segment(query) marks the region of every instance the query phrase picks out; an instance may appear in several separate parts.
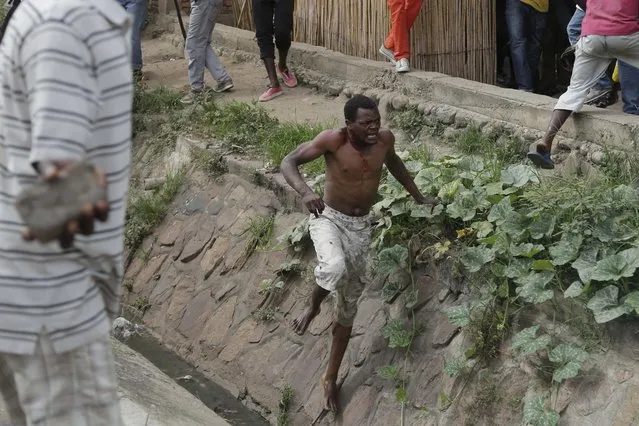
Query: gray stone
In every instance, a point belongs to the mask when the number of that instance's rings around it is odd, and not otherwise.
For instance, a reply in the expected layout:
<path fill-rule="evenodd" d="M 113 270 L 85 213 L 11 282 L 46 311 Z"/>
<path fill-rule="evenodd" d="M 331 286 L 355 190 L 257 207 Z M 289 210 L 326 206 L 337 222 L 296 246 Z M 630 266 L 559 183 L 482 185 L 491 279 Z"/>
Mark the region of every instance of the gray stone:
<path fill-rule="evenodd" d="M 203 198 L 197 197 L 192 199 L 187 202 L 183 211 L 185 215 L 192 215 L 196 213 L 202 212 L 205 208 L 208 202 Z"/>
<path fill-rule="evenodd" d="M 211 239 L 212 232 L 203 229 L 202 231 L 195 234 L 187 243 L 183 251 L 182 252 L 180 260 L 184 263 L 188 263 L 197 257 L 204 249 L 209 243 Z"/>
<path fill-rule="evenodd" d="M 167 178 L 163 177 L 159 177 L 157 178 L 149 178 L 144 180 L 144 189 L 147 190 L 154 190 L 158 188 L 164 184 Z"/>
<path fill-rule="evenodd" d="M 440 290 L 438 294 L 438 301 L 442 304 L 450 293 L 450 289 L 449 288 L 445 288 L 445 289 Z"/>
<path fill-rule="evenodd" d="M 184 311 L 185 312 L 178 327 L 178 331 L 187 338 L 194 339 L 200 335 L 205 324 L 210 324 L 212 319 L 211 315 L 215 306 L 215 301 L 210 295 L 210 291 L 204 290 L 195 295 L 186 305 Z M 221 308 L 216 311 L 216 316 L 223 310 Z M 211 334 L 205 332 L 205 336 Z"/>
<path fill-rule="evenodd" d="M 224 203 L 220 200 L 216 199 L 212 199 L 206 207 L 206 212 L 211 215 L 218 215 L 224 206 Z"/>
<path fill-rule="evenodd" d="M 353 96 L 353 93 L 352 88 L 347 86 L 346 88 L 345 86 L 342 92 L 343 95 L 349 98 Z"/>
<path fill-rule="evenodd" d="M 263 336 L 264 332 L 264 327 L 261 323 L 254 328 L 253 332 L 249 338 L 249 343 L 256 344 L 260 342 Z"/>
<path fill-rule="evenodd" d="M 230 341 L 221 352 L 218 357 L 221 361 L 228 362 L 235 360 L 239 356 L 246 345 L 249 341 L 255 331 L 257 324 L 254 320 L 249 319 L 240 325 L 240 327 L 234 332 Z"/>
<path fill-rule="evenodd" d="M 329 95 L 333 96 L 337 96 L 342 92 L 343 86 L 342 84 L 336 83 L 335 84 L 331 84 L 326 87 L 326 90 Z"/>
<path fill-rule="evenodd" d="M 444 107 L 439 107 L 436 112 L 435 115 L 438 121 L 446 125 L 450 125 L 454 123 L 456 114 L 456 111 L 450 108 Z"/>
<path fill-rule="evenodd" d="M 239 202 L 244 200 L 247 194 L 247 192 L 242 185 L 237 185 L 233 190 L 226 198 L 231 201 Z"/>
<path fill-rule="evenodd" d="M 459 328 L 450 323 L 445 316 L 440 314 L 440 319 L 435 323 L 437 324 L 433 334 L 432 346 L 435 348 L 439 348 L 447 346 L 457 334 L 459 332 Z"/>
<path fill-rule="evenodd" d="M 605 158 L 605 155 L 603 151 L 596 151 L 592 153 L 591 158 L 591 160 L 594 164 L 601 165 Z"/>
<path fill-rule="evenodd" d="M 460 114 L 456 114 L 454 126 L 459 129 L 468 127 L 471 121 L 469 117 Z"/>
<path fill-rule="evenodd" d="M 219 215 L 216 222 L 218 231 L 222 231 L 226 230 L 232 226 L 235 222 L 239 214 L 239 210 L 235 208 L 231 208 L 227 207 Z"/>
<path fill-rule="evenodd" d="M 400 110 L 405 109 L 409 102 L 409 98 L 403 95 L 395 95 L 392 100 L 391 104 L 392 104 L 393 109 L 398 110 Z"/>
<path fill-rule="evenodd" d="M 463 130 L 450 127 L 446 127 L 448 128 L 445 128 L 443 134 L 443 138 L 448 140 L 452 140 L 456 139 L 461 133 L 462 131 Z"/>
<path fill-rule="evenodd" d="M 215 293 L 214 297 L 217 301 L 221 301 L 227 294 L 233 290 L 236 286 L 235 282 L 230 281 L 221 289 Z"/>
<path fill-rule="evenodd" d="M 181 234 L 182 230 L 182 222 L 178 220 L 175 220 L 167 227 L 165 229 L 160 235 L 158 241 L 161 246 L 173 246 L 178 238 Z"/>
<path fill-rule="evenodd" d="M 148 292 L 152 290 L 153 286 L 148 285 L 151 280 L 155 277 L 162 266 L 167 257 L 165 253 L 151 258 L 136 278 L 133 285 L 133 291 L 136 295 L 145 291 Z"/>
<path fill-rule="evenodd" d="M 205 281 L 214 272 L 223 261 L 226 253 L 229 247 L 230 241 L 226 235 L 221 237 L 217 238 L 203 256 L 200 262 L 200 268 L 203 274 Z"/>
<path fill-rule="evenodd" d="M 206 325 L 201 333 L 201 341 L 205 344 L 208 349 L 213 350 L 217 348 L 223 341 L 227 334 L 232 323 L 235 306 L 237 302 L 237 297 L 231 297 L 221 306 L 216 309 L 212 315 L 212 311 L 210 308 L 205 312 L 206 316 L 201 318 L 203 324 L 206 320 Z M 208 297 L 211 301 L 214 299 Z M 248 336 L 246 338 L 248 341 Z"/>

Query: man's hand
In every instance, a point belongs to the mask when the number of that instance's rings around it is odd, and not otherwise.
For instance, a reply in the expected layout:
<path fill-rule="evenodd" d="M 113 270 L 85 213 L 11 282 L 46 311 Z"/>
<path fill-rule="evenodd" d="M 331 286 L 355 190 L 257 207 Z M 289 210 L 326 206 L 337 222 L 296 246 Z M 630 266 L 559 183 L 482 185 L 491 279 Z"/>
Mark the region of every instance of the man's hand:
<path fill-rule="evenodd" d="M 439 204 L 439 200 L 436 198 L 426 197 L 422 195 L 421 196 L 415 199 L 415 201 L 419 204 L 423 204 L 428 205 L 435 206 Z"/>
<path fill-rule="evenodd" d="M 316 194 L 312 192 L 302 197 L 302 200 L 307 209 L 317 217 L 324 211 L 325 205 L 322 199 Z"/>
<path fill-rule="evenodd" d="M 94 232 L 95 224 L 96 219 L 104 223 L 108 219 L 109 205 L 107 200 L 101 200 L 94 204 L 88 203 L 83 206 L 76 217 L 63 225 L 63 229 L 59 238 L 59 242 L 62 248 L 68 248 L 72 246 L 76 234 L 89 235 Z M 62 162 L 43 163 L 39 164 L 39 171 L 42 179 L 51 182 L 56 180 L 65 178 L 68 170 L 74 163 L 66 161 Z M 106 189 L 107 184 L 106 177 L 102 171 L 96 169 L 96 176 L 99 185 Z M 37 237 L 27 228 L 22 235 L 25 240 L 30 241 L 37 240 Z"/>

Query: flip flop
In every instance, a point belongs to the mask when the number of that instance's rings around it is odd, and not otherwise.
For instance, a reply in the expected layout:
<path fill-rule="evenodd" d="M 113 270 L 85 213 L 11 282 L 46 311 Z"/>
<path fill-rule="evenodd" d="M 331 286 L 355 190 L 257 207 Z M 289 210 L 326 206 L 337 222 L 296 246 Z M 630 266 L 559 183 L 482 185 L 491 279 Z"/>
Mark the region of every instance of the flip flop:
<path fill-rule="evenodd" d="M 554 164 L 551 158 L 549 153 L 541 153 L 537 151 L 528 152 L 527 156 L 536 166 L 545 169 L 554 169 Z"/>

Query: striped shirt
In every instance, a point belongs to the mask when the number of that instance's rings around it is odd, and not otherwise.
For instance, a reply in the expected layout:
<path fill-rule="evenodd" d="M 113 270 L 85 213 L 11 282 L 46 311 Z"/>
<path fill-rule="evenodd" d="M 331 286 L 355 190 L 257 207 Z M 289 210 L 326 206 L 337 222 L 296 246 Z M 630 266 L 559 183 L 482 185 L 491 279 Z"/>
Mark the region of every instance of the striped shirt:
<path fill-rule="evenodd" d="M 23 0 L 11 19 L 0 48 L 0 79 L 2 83 L 0 105 L 0 353 L 33 354 L 40 332 L 45 331 L 50 337 L 55 351 L 59 353 L 85 345 L 108 333 L 111 319 L 118 314 L 123 263 L 123 236 L 130 163 L 132 98 L 133 91 L 130 46 L 130 17 L 115 0 Z M 60 160 L 79 160 L 86 157 L 107 175 L 110 215 L 107 223 L 96 223 L 95 233 L 90 236 L 78 236 L 72 249 L 62 250 L 56 242 L 45 244 L 23 241 L 20 236 L 24 226 L 14 206 L 17 195 L 39 179 L 33 167 L 33 163 Z"/>

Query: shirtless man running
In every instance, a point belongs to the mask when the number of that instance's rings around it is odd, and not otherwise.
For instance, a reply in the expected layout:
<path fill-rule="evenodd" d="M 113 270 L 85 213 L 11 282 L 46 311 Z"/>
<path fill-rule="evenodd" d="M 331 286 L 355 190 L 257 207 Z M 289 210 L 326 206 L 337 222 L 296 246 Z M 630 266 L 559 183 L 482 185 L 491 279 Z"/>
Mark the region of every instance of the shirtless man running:
<path fill-rule="evenodd" d="M 364 280 L 365 264 L 372 231 L 372 221 L 368 214 L 376 198 L 384 163 L 390 172 L 407 190 L 417 203 L 434 205 L 438 201 L 422 196 L 394 148 L 395 137 L 390 130 L 380 129 L 380 114 L 374 101 L 367 97 L 359 95 L 351 98 L 346 104 L 344 110 L 346 127 L 322 132 L 314 140 L 301 144 L 282 161 L 281 171 L 285 179 L 302 197 L 304 203 L 311 213 L 309 226 L 318 261 L 315 271 L 316 282 L 308 308 L 293 323 L 296 334 L 303 334 L 313 319 L 319 314 L 322 301 L 331 292 L 336 293 L 336 318 L 332 329 L 333 338 L 327 371 L 323 380 L 326 410 L 337 411 L 337 378 L 340 365 L 349 341 L 355 316 L 357 312 L 357 303 L 365 284 Z M 326 181 L 323 199 L 314 193 L 301 176 L 298 169 L 300 165 L 313 161 L 323 155 L 326 161 Z"/>

